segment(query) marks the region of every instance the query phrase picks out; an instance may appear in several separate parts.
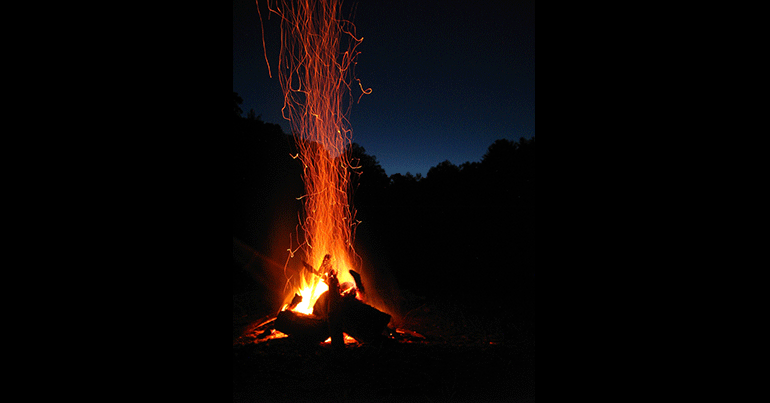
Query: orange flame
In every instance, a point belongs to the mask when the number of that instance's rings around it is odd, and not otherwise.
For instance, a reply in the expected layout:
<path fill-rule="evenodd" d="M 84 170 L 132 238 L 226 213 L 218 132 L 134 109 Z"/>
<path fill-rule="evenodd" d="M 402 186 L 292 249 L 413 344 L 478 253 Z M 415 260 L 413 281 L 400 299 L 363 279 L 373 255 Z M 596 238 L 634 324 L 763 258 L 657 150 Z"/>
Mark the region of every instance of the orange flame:
<path fill-rule="evenodd" d="M 291 259 L 297 251 L 302 250 L 305 262 L 311 267 L 302 271 L 297 286 L 304 300 L 295 310 L 306 313 L 312 312 L 313 304 L 320 294 L 328 288 L 319 275 L 310 271 L 321 268 L 325 255 L 331 255 L 330 267 L 337 271 L 340 282 L 354 281 L 347 270 L 353 269 L 356 256 L 353 245 L 355 222 L 355 212 L 350 203 L 350 163 L 347 149 L 351 142 L 351 133 L 346 115 L 352 104 L 352 76 L 358 53 L 355 48 L 364 40 L 355 36 L 355 27 L 351 22 L 341 18 L 341 0 L 288 0 L 268 1 L 267 8 L 281 19 L 281 45 L 278 68 L 279 80 L 284 94 L 283 117 L 291 122 L 291 127 L 297 141 L 299 152 L 297 156 L 303 165 L 303 177 L 306 194 L 299 199 L 303 202 L 304 212 L 301 222 L 303 240 L 295 250 L 289 250 Z M 372 93 L 357 80 L 363 94 Z"/>

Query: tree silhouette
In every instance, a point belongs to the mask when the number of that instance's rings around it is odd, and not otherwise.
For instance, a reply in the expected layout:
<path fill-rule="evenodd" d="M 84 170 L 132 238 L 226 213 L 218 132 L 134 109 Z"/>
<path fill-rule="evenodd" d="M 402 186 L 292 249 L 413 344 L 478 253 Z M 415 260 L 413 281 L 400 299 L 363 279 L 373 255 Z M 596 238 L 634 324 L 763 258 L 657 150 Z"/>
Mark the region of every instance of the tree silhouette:
<path fill-rule="evenodd" d="M 487 165 L 494 166 L 503 166 L 511 162 L 515 152 L 519 146 L 516 143 L 506 139 L 498 139 L 489 146 L 487 151 L 482 158 L 482 162 Z"/>
<path fill-rule="evenodd" d="M 430 168 L 426 176 L 425 185 L 428 196 L 432 203 L 441 204 L 449 204 L 456 201 L 459 194 L 460 188 L 457 186 L 460 178 L 460 168 L 449 161 L 450 160 L 446 160 Z"/>
<path fill-rule="evenodd" d="M 367 154 L 365 148 L 356 143 L 351 143 L 347 150 L 351 166 L 351 182 L 354 193 L 355 203 L 365 206 L 373 203 L 378 199 L 382 197 L 389 184 L 389 179 L 386 173 L 377 160 L 375 156 Z"/>
<path fill-rule="evenodd" d="M 240 118 L 243 111 L 240 109 L 239 105 L 243 103 L 243 99 L 239 96 L 237 92 L 233 92 L 234 102 L 234 117 L 239 118 Z"/>
<path fill-rule="evenodd" d="M 451 182 L 452 180 L 456 180 L 459 175 L 460 171 L 459 167 L 453 164 L 448 160 L 446 160 L 430 168 L 427 174 L 427 179 L 430 181 Z"/>

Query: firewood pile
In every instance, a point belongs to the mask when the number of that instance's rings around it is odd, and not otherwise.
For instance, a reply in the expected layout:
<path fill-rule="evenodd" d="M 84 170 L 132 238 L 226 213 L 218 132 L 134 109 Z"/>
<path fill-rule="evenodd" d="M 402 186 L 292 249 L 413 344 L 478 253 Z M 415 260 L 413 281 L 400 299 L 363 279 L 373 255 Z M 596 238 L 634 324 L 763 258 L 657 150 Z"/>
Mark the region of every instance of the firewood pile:
<path fill-rule="evenodd" d="M 337 272 L 324 265 L 319 270 L 308 269 L 324 280 L 330 289 L 320 295 L 314 305 L 312 314 L 305 314 L 291 310 L 302 301 L 302 296 L 295 294 L 292 302 L 275 317 L 262 323 L 256 329 L 262 332 L 258 338 L 266 337 L 277 331 L 281 332 L 298 341 L 313 343 L 322 342 L 331 337 L 331 343 L 334 348 L 345 348 L 344 333 L 363 343 L 372 342 L 384 337 L 391 316 L 358 299 L 356 294 L 365 292 L 359 274 L 352 270 L 350 272 L 356 282 L 355 286 L 346 282 L 341 286 L 337 278 Z M 323 269 L 329 269 L 325 274 Z"/>

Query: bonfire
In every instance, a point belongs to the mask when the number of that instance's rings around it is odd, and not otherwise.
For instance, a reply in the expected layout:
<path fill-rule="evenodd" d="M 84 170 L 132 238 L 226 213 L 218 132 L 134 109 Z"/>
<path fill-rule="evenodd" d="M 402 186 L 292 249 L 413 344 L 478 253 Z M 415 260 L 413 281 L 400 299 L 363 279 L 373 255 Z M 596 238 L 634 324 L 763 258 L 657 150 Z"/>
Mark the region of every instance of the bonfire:
<path fill-rule="evenodd" d="M 362 38 L 357 37 L 354 24 L 342 17 L 341 0 L 267 1 L 268 12 L 280 18 L 281 44 L 277 73 L 284 95 L 283 117 L 290 122 L 299 152 L 291 157 L 302 163 L 305 193 L 301 198 L 303 208 L 297 245 L 291 245 L 284 270 L 286 276 L 287 302 L 275 318 L 262 325 L 269 326 L 263 333 L 288 335 L 297 339 L 319 342 L 330 339 L 333 346 L 343 347 L 346 339 L 362 342 L 372 341 L 382 336 L 391 318 L 388 314 L 366 303 L 367 295 L 359 273 L 365 272 L 354 249 L 355 211 L 351 203 L 350 174 L 358 169 L 348 153 L 351 142 L 351 130 L 346 115 L 353 103 L 355 82 L 360 90 L 359 101 L 364 94 L 370 94 L 373 90 L 364 88 L 353 72 Z M 291 259 L 300 259 L 303 267 L 299 272 L 287 269 Z M 264 40 L 264 27 L 262 27 L 266 62 L 271 78 L 272 74 Z"/>

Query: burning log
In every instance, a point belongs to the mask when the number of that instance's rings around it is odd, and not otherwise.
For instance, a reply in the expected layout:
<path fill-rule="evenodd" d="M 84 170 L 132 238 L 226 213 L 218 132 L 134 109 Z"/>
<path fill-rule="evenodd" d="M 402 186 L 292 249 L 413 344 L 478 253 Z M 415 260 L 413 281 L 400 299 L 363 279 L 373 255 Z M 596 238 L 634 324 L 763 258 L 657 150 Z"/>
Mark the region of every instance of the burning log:
<path fill-rule="evenodd" d="M 291 337 L 310 342 L 321 342 L 332 336 L 332 345 L 336 348 L 344 347 L 343 332 L 361 342 L 373 342 L 382 336 L 390 320 L 391 316 L 355 298 L 354 293 L 349 293 L 344 296 L 329 294 L 324 299 L 327 304 L 316 302 L 317 309 L 326 304 L 327 308 L 319 313 L 329 313 L 320 317 L 314 309 L 313 315 L 307 315 L 288 310 L 281 311 L 275 320 L 274 329 L 283 332 Z"/>
<path fill-rule="evenodd" d="M 363 342 L 371 342 L 376 340 L 381 337 L 385 329 L 391 318 L 390 315 L 379 310 L 356 299 L 354 294 L 349 294 L 342 298 L 341 307 L 343 321 L 342 326 L 343 331 L 357 340 Z"/>
<path fill-rule="evenodd" d="M 365 293 L 365 289 L 364 289 L 360 274 L 353 270 L 349 270 L 349 272 L 354 279 L 356 287 L 361 293 Z"/>
<path fill-rule="evenodd" d="M 331 337 L 333 348 L 344 348 L 344 332 L 361 342 L 373 342 L 382 336 L 390 320 L 391 316 L 357 299 L 358 294 L 363 294 L 363 284 L 360 276 L 356 271 L 349 270 L 355 281 L 355 285 L 349 282 L 340 284 L 335 270 L 331 269 L 330 262 L 330 255 L 326 254 L 319 270 L 313 270 L 307 263 L 305 268 L 320 276 L 323 272 L 323 277 L 330 289 L 320 295 L 313 306 L 313 315 L 308 315 L 291 310 L 303 300 L 300 295 L 296 293 L 290 305 L 284 311 L 280 312 L 276 319 L 274 328 L 292 337 L 313 342 L 319 342 Z"/>
<path fill-rule="evenodd" d="M 287 308 L 287 310 L 293 310 L 298 304 L 302 302 L 303 298 L 302 296 L 296 293 L 295 294 L 291 302 Z"/>
<path fill-rule="evenodd" d="M 275 322 L 274 328 L 288 335 L 293 338 L 310 342 L 321 342 L 325 340 L 329 337 L 329 328 L 325 319 L 288 310 L 284 310 L 279 313 Z"/>
<path fill-rule="evenodd" d="M 336 349 L 344 348 L 343 323 L 343 318 L 342 299 L 340 293 L 339 281 L 338 281 L 335 270 L 331 270 L 329 274 L 328 282 L 329 288 L 326 299 L 327 307 L 329 330 L 332 340 L 332 346 Z"/>
<path fill-rule="evenodd" d="M 326 318 L 328 310 L 328 295 L 329 295 L 328 291 L 324 291 L 318 298 L 315 303 L 313 307 L 313 314 L 320 317 Z"/>
<path fill-rule="evenodd" d="M 370 342 L 375 340 L 382 334 L 390 320 L 391 316 L 355 298 L 355 293 L 351 292 L 343 296 L 337 302 L 341 316 L 342 322 L 342 331 L 359 341 L 364 342 Z M 320 296 L 316 302 L 313 309 L 313 315 L 320 317 L 329 317 L 332 315 L 327 315 L 329 304 L 329 294 L 328 291 Z"/>

